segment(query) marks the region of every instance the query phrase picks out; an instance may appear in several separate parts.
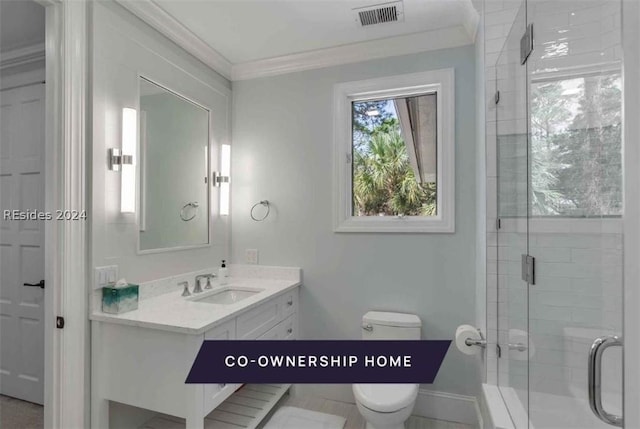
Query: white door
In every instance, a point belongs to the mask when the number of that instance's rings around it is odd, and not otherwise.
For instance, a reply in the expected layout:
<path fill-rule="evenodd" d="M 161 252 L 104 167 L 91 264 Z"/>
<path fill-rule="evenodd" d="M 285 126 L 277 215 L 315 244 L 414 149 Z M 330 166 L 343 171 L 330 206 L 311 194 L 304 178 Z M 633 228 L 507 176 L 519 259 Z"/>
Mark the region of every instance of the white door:
<path fill-rule="evenodd" d="M 44 386 L 43 380 L 44 366 L 44 291 L 41 287 L 25 286 L 24 283 L 37 284 L 44 278 L 44 222 L 36 220 L 7 220 L 5 210 L 35 211 L 41 212 L 44 208 L 44 174 L 45 84 L 37 84 L 0 92 L 0 209 L 2 216 L 0 223 L 0 390 L 2 394 L 40 404 L 43 404 Z"/>

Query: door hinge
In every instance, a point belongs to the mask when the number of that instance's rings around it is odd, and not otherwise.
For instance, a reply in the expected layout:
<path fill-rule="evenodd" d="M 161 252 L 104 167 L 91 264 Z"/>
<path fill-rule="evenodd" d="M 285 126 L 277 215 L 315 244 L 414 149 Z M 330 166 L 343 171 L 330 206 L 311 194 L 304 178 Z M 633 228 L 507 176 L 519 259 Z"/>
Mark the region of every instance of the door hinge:
<path fill-rule="evenodd" d="M 528 58 L 532 52 L 534 48 L 533 31 L 533 24 L 529 24 L 524 34 L 521 39 L 520 44 L 520 54 L 521 64 L 524 65 L 527 61 Z"/>
<path fill-rule="evenodd" d="M 501 229 L 501 219 L 499 218 L 496 219 L 496 223 L 495 225 L 497 230 Z"/>
<path fill-rule="evenodd" d="M 496 344 L 496 353 L 498 358 L 501 358 L 501 348 L 499 344 Z"/>
<path fill-rule="evenodd" d="M 522 254 L 522 263 L 521 267 L 522 271 L 522 280 L 526 282 L 531 285 L 535 285 L 535 258 L 531 256 L 526 254 Z"/>
<path fill-rule="evenodd" d="M 496 105 L 499 103 L 500 99 L 500 91 L 496 91 L 494 95 L 494 101 Z"/>
<path fill-rule="evenodd" d="M 65 321 L 64 317 L 60 316 L 57 316 L 56 319 L 56 328 L 61 329 L 63 329 L 65 325 Z"/>
<path fill-rule="evenodd" d="M 352 159 L 353 159 L 352 153 L 346 153 L 346 162 L 347 164 L 351 164 L 352 163 Z"/>

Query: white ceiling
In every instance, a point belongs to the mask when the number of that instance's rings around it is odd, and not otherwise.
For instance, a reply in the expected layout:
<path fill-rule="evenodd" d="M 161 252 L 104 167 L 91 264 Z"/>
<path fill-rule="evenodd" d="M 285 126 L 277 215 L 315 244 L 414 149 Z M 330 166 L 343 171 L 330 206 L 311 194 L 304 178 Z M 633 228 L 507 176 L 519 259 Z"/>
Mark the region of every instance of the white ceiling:
<path fill-rule="evenodd" d="M 360 42 L 467 25 L 472 0 L 404 0 L 404 22 L 382 24 L 364 28 L 356 24 L 352 8 L 385 3 L 385 0 L 175 0 L 154 0 L 160 7 L 233 64 L 352 44 Z"/>
<path fill-rule="evenodd" d="M 0 51 L 4 52 L 37 44 L 44 43 L 45 39 L 45 17 L 44 8 L 31 0 L 0 0 Z"/>

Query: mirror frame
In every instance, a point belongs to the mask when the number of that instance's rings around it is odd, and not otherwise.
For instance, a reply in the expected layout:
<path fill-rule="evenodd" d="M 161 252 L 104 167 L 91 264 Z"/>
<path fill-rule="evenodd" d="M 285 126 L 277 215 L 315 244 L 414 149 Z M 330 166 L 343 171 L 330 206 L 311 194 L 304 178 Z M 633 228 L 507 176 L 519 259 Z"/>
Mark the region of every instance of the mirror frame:
<path fill-rule="evenodd" d="M 213 196 L 211 179 L 212 179 L 213 138 L 212 119 L 212 113 L 211 109 L 177 91 L 171 89 L 166 85 L 158 80 L 150 77 L 147 74 L 137 73 L 137 86 L 136 103 L 138 115 L 137 116 L 137 143 L 138 154 L 136 162 L 136 213 L 135 217 L 136 230 L 137 254 L 143 255 L 178 251 L 210 247 L 212 246 L 212 233 L 213 229 L 214 207 L 212 200 Z M 141 188 L 141 135 L 140 123 L 141 119 L 140 100 L 140 80 L 142 79 L 157 86 L 174 95 L 179 97 L 192 104 L 200 108 L 204 109 L 207 113 L 208 128 L 207 149 L 208 154 L 206 175 L 207 179 L 207 242 L 202 244 L 184 245 L 180 246 L 149 249 L 141 249 L 140 231 L 141 213 L 141 199 L 142 195 Z"/>

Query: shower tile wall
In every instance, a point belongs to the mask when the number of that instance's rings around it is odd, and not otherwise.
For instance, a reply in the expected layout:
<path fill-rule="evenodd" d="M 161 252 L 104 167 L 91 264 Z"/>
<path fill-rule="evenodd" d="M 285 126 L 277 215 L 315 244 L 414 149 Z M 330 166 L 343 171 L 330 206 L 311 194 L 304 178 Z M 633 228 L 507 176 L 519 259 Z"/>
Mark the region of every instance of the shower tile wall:
<path fill-rule="evenodd" d="M 554 225 L 553 221 L 531 219 L 530 226 L 529 250 L 536 258 L 536 284 L 531 286 L 529 296 L 529 329 L 534 349 L 530 356 L 531 377 L 529 381 L 531 390 L 565 395 L 571 393 L 566 389 L 573 385 L 586 396 L 586 368 L 588 348 L 596 337 L 607 334 L 619 334 L 621 330 L 621 305 L 622 245 L 621 222 L 617 220 L 581 220 L 571 225 Z M 500 246 L 497 251 L 497 258 L 504 274 L 500 280 L 501 290 L 497 297 L 500 313 L 512 320 L 527 315 L 510 314 L 508 304 L 514 305 L 521 296 L 511 291 L 516 287 L 521 287 L 520 264 L 521 234 L 505 232 L 505 243 L 514 243 L 514 247 Z M 514 220 L 503 220 L 503 230 L 515 230 Z M 510 356 L 517 357 L 519 352 L 511 351 Z M 502 332 L 506 341 L 509 332 Z M 510 326 L 504 321 L 503 326 Z M 601 230 L 610 232 L 602 234 Z"/>
<path fill-rule="evenodd" d="M 487 382 L 502 385 L 529 385 L 529 414 L 536 427 L 558 424 L 571 413 L 554 413 L 549 403 L 549 395 L 558 395 L 580 400 L 586 400 L 586 369 L 588 349 L 593 339 L 600 335 L 621 333 L 622 293 L 622 225 L 620 219 L 612 218 L 589 219 L 571 218 L 532 218 L 529 225 L 529 253 L 536 257 L 536 284 L 530 288 L 528 313 L 520 310 L 527 308 L 520 278 L 520 254 L 524 248 L 523 217 L 526 207 L 522 192 L 526 187 L 521 175 L 511 177 L 503 170 L 498 185 L 497 153 L 508 166 L 527 161 L 524 142 L 517 144 L 515 136 L 497 143 L 496 133 L 494 95 L 496 87 L 494 66 L 520 6 L 520 1 L 486 1 L 484 14 L 487 111 L 486 138 L 487 188 L 487 326 L 489 344 L 487 358 Z M 531 75 L 563 70 L 570 75 L 575 68 L 614 62 L 621 59 L 619 7 L 608 1 L 529 1 L 528 20 L 535 23 L 536 49 L 528 64 Z M 522 352 L 506 351 L 498 367 L 495 349 L 496 338 L 503 345 L 509 341 L 509 327 L 528 317 L 532 348 L 527 372 L 527 366 L 514 365 Z M 612 350 L 609 364 L 604 366 L 605 392 L 620 392 L 618 350 Z M 500 105 L 501 135 L 507 134 L 509 128 L 521 130 L 514 106 Z M 503 217 L 499 245 L 495 225 L 498 209 Z M 583 421 L 584 427 L 594 427 L 594 421 Z M 496 191 L 500 187 L 500 208 Z M 509 89 L 500 81 L 501 90 Z M 575 419 L 564 424 L 578 424 Z M 514 97 L 503 97 L 512 102 Z"/>

